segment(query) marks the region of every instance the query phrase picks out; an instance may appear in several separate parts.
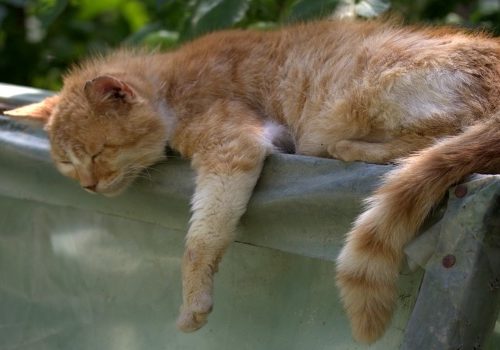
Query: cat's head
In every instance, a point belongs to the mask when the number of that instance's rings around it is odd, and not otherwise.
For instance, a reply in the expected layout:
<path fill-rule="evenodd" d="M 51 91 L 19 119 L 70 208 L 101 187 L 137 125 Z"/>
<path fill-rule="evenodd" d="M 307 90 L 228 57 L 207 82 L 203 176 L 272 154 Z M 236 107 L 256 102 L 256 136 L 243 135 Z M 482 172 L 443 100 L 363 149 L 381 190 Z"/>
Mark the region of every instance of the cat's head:
<path fill-rule="evenodd" d="M 61 92 L 38 103 L 22 107 L 6 113 L 8 115 L 23 118 L 35 119 L 43 123 L 48 134 L 51 146 L 51 155 L 56 166 L 61 173 L 78 181 L 82 187 L 88 191 L 111 196 L 119 193 L 125 189 L 143 169 L 162 159 L 166 142 L 166 135 L 164 122 L 158 115 L 152 102 L 130 84 L 110 75 L 100 75 L 90 80 L 82 81 L 67 79 Z"/>

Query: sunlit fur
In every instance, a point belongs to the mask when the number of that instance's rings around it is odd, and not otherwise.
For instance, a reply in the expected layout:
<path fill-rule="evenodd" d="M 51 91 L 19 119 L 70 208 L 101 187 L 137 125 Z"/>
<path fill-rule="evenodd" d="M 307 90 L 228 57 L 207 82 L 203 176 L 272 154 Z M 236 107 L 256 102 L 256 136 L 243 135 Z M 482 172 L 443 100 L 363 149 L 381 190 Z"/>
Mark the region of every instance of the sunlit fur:
<path fill-rule="evenodd" d="M 403 248 L 417 233 L 420 226 L 433 207 L 442 199 L 449 187 L 468 175 L 474 173 L 500 173 L 500 115 L 473 126 L 457 136 L 446 138 L 433 146 L 401 161 L 400 166 L 386 175 L 383 183 L 366 202 L 367 206 L 365 212 L 358 217 L 353 228 L 347 236 L 347 242 L 337 260 L 337 280 L 346 310 L 351 320 L 354 335 L 359 340 L 370 343 L 379 338 L 383 333 L 390 319 L 395 306 L 397 290 L 396 285 L 400 264 L 403 258 Z"/>
<path fill-rule="evenodd" d="M 481 142 L 481 131 L 498 130 L 498 121 L 492 117 L 500 104 L 500 48 L 498 40 L 479 33 L 466 33 L 451 29 L 407 27 L 377 22 L 324 21 L 293 26 L 271 32 L 231 31 L 210 34 L 167 54 L 149 54 L 121 51 L 106 57 L 92 59 L 75 68 L 67 75 L 55 109 L 49 108 L 54 102 L 38 105 L 41 117 L 46 119 L 54 160 L 63 173 L 77 179 L 86 190 L 111 195 L 123 190 L 140 170 L 163 158 L 163 148 L 167 144 L 192 161 L 197 177 L 183 266 L 183 303 L 177 327 L 187 332 L 203 327 L 212 308 L 213 275 L 225 250 L 233 239 L 237 222 L 245 209 L 266 155 L 281 150 L 278 144 L 294 142 L 296 153 L 314 156 L 333 157 L 346 161 L 389 162 L 418 150 L 427 149 L 403 162 L 399 168 L 388 175 L 384 184 L 369 201 L 369 208 L 357 221 L 338 260 L 338 285 L 357 340 L 370 342 L 381 336 L 390 319 L 395 299 L 395 287 L 403 246 L 415 233 L 423 218 L 448 186 L 470 172 L 486 169 L 464 164 L 483 147 L 474 148 L 474 136 Z M 487 156 L 497 158 L 495 137 L 488 139 L 493 150 Z M 435 146 L 427 148 L 446 135 L 459 135 Z M 478 124 L 464 134 L 467 126 Z M 459 148 L 463 136 L 467 141 Z"/>
<path fill-rule="evenodd" d="M 147 64 L 148 57 L 139 58 L 119 55 L 118 62 L 113 62 L 108 66 L 97 61 L 90 61 L 75 69 L 64 78 L 64 89 L 60 92 L 57 106 L 46 128 L 49 134 L 52 155 L 56 165 L 62 173 L 79 181 L 83 187 L 93 184 L 97 185 L 95 191 L 108 195 L 113 195 L 122 191 L 135 177 L 142 170 L 163 158 L 166 139 L 164 121 L 157 116 L 156 86 L 149 84 L 143 77 L 135 78 L 143 65 Z M 86 96 L 84 89 L 85 83 L 103 74 L 104 72 L 117 78 L 125 78 L 128 84 L 133 85 L 136 92 L 135 100 L 129 102 L 102 97 L 103 101 L 96 101 L 100 96 Z"/>

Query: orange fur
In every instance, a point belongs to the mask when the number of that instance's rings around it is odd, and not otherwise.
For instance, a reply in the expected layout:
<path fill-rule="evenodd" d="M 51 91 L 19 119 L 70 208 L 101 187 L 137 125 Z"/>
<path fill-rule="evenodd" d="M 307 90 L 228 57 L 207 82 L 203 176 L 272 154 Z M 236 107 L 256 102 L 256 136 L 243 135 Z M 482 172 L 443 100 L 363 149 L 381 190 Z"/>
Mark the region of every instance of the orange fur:
<path fill-rule="evenodd" d="M 382 335 L 390 319 L 396 300 L 396 283 L 399 267 L 403 257 L 403 248 L 417 233 L 420 226 L 433 207 L 441 200 L 449 187 L 471 173 L 500 173 L 500 115 L 489 120 L 471 127 L 462 134 L 448 138 L 402 161 L 400 166 L 385 176 L 384 182 L 367 201 L 368 205 L 366 210 L 357 220 L 347 236 L 347 242 L 338 258 L 337 279 L 346 310 L 350 318 L 355 337 L 365 342 L 372 342 Z"/>
<path fill-rule="evenodd" d="M 187 332 L 203 326 L 212 307 L 213 275 L 225 250 L 233 239 L 237 223 L 244 211 L 267 154 L 279 151 L 283 144 L 293 143 L 298 154 L 333 157 L 347 161 L 389 162 L 430 146 L 442 136 L 456 135 L 459 140 L 491 123 L 499 105 L 500 87 L 500 42 L 483 34 L 467 33 L 449 29 L 402 27 L 390 23 L 337 21 L 324 21 L 292 26 L 273 32 L 229 31 L 211 34 L 190 43 L 173 52 L 152 54 L 122 51 L 86 61 L 66 75 L 55 109 L 42 103 L 32 108 L 48 113 L 46 126 L 52 146 L 52 156 L 61 173 L 76 179 L 88 191 L 114 195 L 125 189 L 140 170 L 163 158 L 163 148 L 167 144 L 191 160 L 197 176 L 183 266 L 183 302 L 177 326 Z M 404 243 L 414 235 L 420 223 L 446 187 L 468 173 L 483 168 L 465 165 L 442 151 L 467 152 L 467 148 L 457 148 L 452 138 L 408 159 L 386 182 L 371 199 L 371 207 L 358 220 L 339 259 L 338 282 L 356 337 L 361 340 L 372 341 L 381 335 L 389 319 L 394 302 L 394 287 Z M 462 167 L 442 173 L 442 162 Z M 461 135 L 466 128 L 478 124 Z"/>

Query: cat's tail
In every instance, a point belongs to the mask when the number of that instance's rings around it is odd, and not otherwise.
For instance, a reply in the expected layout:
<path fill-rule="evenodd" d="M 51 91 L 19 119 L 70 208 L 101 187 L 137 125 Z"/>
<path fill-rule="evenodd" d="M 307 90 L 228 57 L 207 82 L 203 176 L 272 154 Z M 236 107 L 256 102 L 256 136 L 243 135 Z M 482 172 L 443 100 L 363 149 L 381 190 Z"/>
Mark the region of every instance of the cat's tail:
<path fill-rule="evenodd" d="M 346 243 L 337 260 L 337 282 L 345 309 L 350 319 L 354 337 L 359 341 L 370 343 L 382 336 L 391 318 L 396 301 L 399 269 L 403 256 L 403 246 L 416 235 L 420 226 L 433 207 L 442 199 L 449 187 L 471 173 L 495 173 L 500 171 L 500 118 L 498 114 L 491 119 L 471 127 L 461 134 L 448 138 L 421 152 L 402 161 L 400 166 L 386 175 L 383 183 L 367 201 L 367 208 L 356 220 L 352 229 L 347 236 Z"/>

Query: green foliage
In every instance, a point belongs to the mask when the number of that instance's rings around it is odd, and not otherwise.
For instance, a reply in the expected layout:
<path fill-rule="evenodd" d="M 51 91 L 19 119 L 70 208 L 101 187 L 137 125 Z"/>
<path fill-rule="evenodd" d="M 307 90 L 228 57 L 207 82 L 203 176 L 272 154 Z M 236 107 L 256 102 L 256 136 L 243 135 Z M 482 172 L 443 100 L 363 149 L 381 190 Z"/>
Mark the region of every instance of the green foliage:
<path fill-rule="evenodd" d="M 250 4 L 250 0 L 207 0 L 205 1 L 197 1 L 192 15 L 190 19 L 188 28 L 186 33 L 188 37 L 196 36 L 203 33 L 223 28 L 229 27 L 241 21 L 245 16 Z"/>
<path fill-rule="evenodd" d="M 35 86 L 56 90 L 60 87 L 62 75 L 69 65 L 92 53 L 101 52 L 122 45 L 144 45 L 152 48 L 169 49 L 202 34 L 218 29 L 232 27 L 268 30 L 290 22 L 310 20 L 319 17 L 331 16 L 336 10 L 337 15 L 355 15 L 363 17 L 373 17 L 387 10 L 389 6 L 409 22 L 425 21 L 435 23 L 450 23 L 468 26 L 481 26 L 499 33 L 500 27 L 500 8 L 498 0 L 273 0 L 54 0 L 0 0 L 0 77 L 3 82 Z"/>
<path fill-rule="evenodd" d="M 338 0 L 299 0 L 292 3 L 288 12 L 288 18 L 292 21 L 313 19 L 319 16 L 325 16 L 332 13 L 335 8 L 338 4 Z"/>

